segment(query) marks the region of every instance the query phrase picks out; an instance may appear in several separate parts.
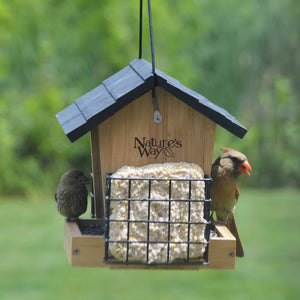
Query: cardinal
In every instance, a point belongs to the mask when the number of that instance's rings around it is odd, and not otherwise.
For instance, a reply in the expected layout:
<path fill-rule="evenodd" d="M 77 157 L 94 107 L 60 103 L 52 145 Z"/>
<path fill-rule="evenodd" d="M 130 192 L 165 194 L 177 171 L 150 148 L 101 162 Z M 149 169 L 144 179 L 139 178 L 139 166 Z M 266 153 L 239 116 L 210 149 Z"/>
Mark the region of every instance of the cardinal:
<path fill-rule="evenodd" d="M 77 220 L 80 215 L 86 212 L 87 208 L 87 203 L 88 191 L 85 185 L 90 182 L 89 178 L 85 176 L 81 170 L 73 169 L 65 173 L 61 178 L 56 190 L 55 195 L 55 199 L 59 213 L 67 218 L 67 221 L 72 221 Z"/>
<path fill-rule="evenodd" d="M 239 189 L 237 179 L 241 174 L 245 174 L 249 176 L 252 169 L 251 165 L 250 165 L 246 156 L 240 152 L 229 148 L 222 148 L 223 153 L 215 161 L 212 166 L 212 170 L 211 175 L 212 179 L 211 188 L 211 196 L 212 200 L 211 205 L 211 211 L 216 213 L 217 223 L 224 223 L 236 238 L 236 256 L 240 257 L 244 257 L 244 252 L 237 228 L 234 216 L 234 210 L 239 197 Z"/>

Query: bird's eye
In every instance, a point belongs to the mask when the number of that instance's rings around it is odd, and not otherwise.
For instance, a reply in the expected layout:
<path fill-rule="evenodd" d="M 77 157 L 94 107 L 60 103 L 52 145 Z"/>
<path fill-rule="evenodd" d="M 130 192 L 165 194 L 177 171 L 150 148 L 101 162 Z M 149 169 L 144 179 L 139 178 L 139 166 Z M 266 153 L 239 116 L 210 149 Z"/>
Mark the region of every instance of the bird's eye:
<path fill-rule="evenodd" d="M 231 157 L 231 160 L 236 164 L 240 164 L 241 162 L 238 158 L 234 157 Z"/>

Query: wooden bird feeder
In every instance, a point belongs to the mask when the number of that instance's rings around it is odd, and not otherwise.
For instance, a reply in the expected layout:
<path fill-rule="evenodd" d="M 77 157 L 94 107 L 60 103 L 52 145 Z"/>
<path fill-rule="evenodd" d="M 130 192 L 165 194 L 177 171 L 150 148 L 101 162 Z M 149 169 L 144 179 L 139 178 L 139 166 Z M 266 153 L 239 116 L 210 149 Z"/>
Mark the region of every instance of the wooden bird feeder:
<path fill-rule="evenodd" d="M 163 264 L 154 265 L 148 264 L 137 265 L 133 264 L 108 264 L 104 262 L 105 250 L 105 235 L 87 235 L 82 232 L 82 228 L 95 224 L 104 224 L 106 188 L 106 174 L 110 174 L 125 166 L 142 166 L 155 163 L 180 162 L 194 163 L 199 165 L 207 176 L 210 176 L 216 127 L 217 124 L 242 139 L 247 131 L 233 116 L 198 93 L 184 86 L 180 82 L 157 69 L 149 62 L 141 58 L 134 60 L 127 66 L 107 79 L 101 84 L 78 99 L 72 104 L 57 114 L 57 118 L 65 133 L 72 143 L 90 131 L 93 184 L 93 195 L 92 199 L 95 211 L 95 218 L 89 219 L 82 219 L 77 222 L 65 222 L 64 239 L 64 248 L 70 265 L 74 267 L 95 267 L 161 269 L 235 269 L 235 238 L 225 226 L 216 226 L 217 237 L 211 237 L 207 248 L 208 262 L 204 264 L 179 264 L 175 265 Z"/>
<path fill-rule="evenodd" d="M 233 269 L 235 265 L 235 238 L 225 226 L 216 226 L 218 237 L 211 238 L 208 253 L 209 265 L 186 265 L 166 266 L 108 265 L 103 262 L 105 243 L 103 235 L 85 235 L 81 233 L 80 227 L 90 224 L 103 224 L 104 220 L 105 200 L 105 175 L 116 171 L 125 165 L 136 166 L 141 166 L 153 163 L 178 162 L 182 161 L 195 163 L 202 167 L 206 175 L 210 176 L 214 143 L 216 123 L 242 139 L 247 131 L 233 116 L 223 109 L 212 103 L 201 95 L 187 88 L 175 79 L 156 69 L 155 76 L 152 72 L 152 64 L 143 59 L 136 59 L 123 69 L 104 81 L 101 85 L 79 98 L 72 104 L 57 114 L 57 118 L 68 138 L 73 142 L 90 131 L 91 139 L 91 150 L 93 177 L 93 199 L 95 207 L 95 219 L 87 220 L 81 220 L 77 223 L 65 222 L 65 232 L 64 247 L 71 266 L 82 267 L 140 268 L 195 269 L 207 268 L 220 269 Z M 161 119 L 158 123 L 154 118 L 155 108 L 158 108 Z M 172 152 L 160 151 L 155 147 L 158 143 Z M 152 89 L 155 88 L 157 105 L 153 106 Z"/>

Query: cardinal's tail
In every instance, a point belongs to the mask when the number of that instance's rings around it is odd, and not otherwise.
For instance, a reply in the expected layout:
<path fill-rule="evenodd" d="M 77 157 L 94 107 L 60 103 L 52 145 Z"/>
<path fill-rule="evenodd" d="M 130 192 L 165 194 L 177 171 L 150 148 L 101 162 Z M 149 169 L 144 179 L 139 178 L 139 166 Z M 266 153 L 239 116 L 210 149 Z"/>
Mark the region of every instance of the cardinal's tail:
<path fill-rule="evenodd" d="M 228 228 L 235 237 L 236 239 L 236 256 L 238 257 L 242 257 L 244 256 L 244 252 L 242 244 L 238 231 L 235 219 L 234 214 L 232 211 L 231 214 L 229 218 L 228 217 L 227 226 Z"/>
<path fill-rule="evenodd" d="M 226 226 L 235 237 L 236 239 L 236 256 L 238 257 L 242 257 L 244 256 L 244 252 L 242 244 L 238 231 L 234 215 L 233 211 L 232 213 L 231 211 L 229 217 L 228 215 Z M 219 220 L 223 220 L 225 219 L 221 217 L 217 215 L 217 219 Z"/>

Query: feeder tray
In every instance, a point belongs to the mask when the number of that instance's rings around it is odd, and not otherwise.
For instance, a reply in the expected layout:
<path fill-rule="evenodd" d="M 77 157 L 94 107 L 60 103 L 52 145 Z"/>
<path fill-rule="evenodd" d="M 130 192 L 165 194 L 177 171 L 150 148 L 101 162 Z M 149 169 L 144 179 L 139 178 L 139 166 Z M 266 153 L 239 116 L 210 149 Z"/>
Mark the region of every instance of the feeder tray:
<path fill-rule="evenodd" d="M 192 264 L 188 265 L 142 265 L 110 264 L 104 263 L 103 259 L 105 256 L 105 243 L 104 230 L 102 234 L 93 235 L 83 234 L 82 232 L 82 228 L 95 227 L 96 225 L 103 228 L 105 223 L 104 219 L 82 219 L 77 222 L 69 222 L 65 221 L 64 228 L 64 247 L 67 258 L 71 267 L 107 267 L 111 269 L 176 269 L 189 270 L 212 269 L 235 269 L 236 238 L 231 233 L 225 225 L 217 225 L 214 227 L 217 237 L 211 237 L 208 252 L 208 258 L 209 264 L 197 265 Z"/>

